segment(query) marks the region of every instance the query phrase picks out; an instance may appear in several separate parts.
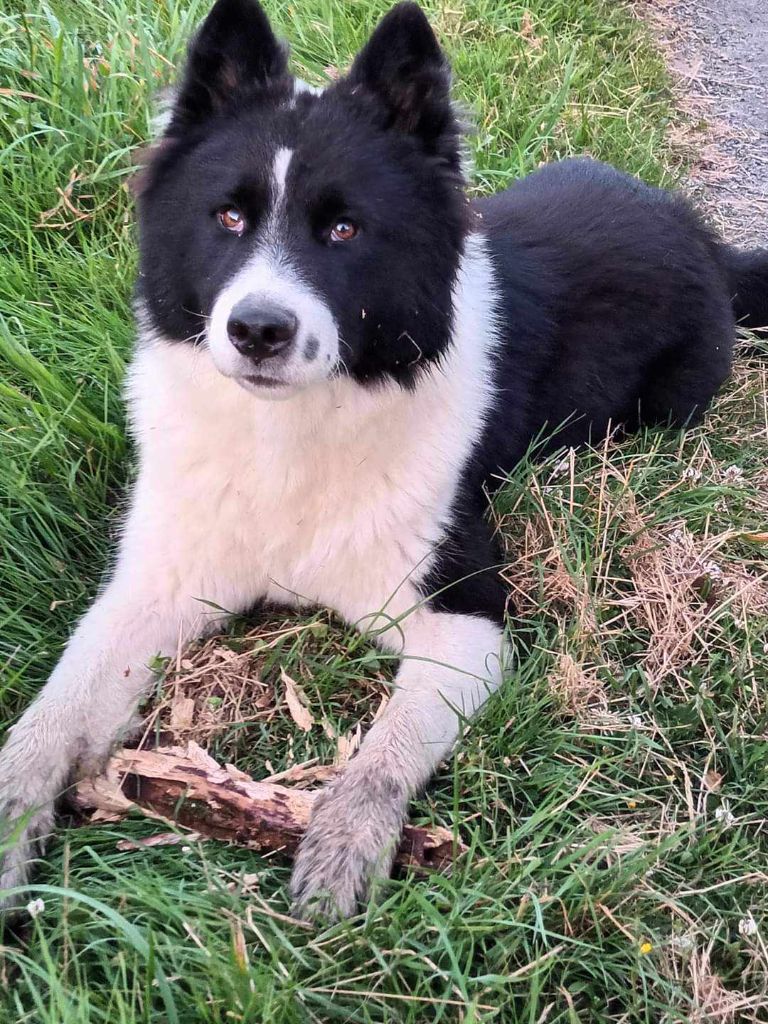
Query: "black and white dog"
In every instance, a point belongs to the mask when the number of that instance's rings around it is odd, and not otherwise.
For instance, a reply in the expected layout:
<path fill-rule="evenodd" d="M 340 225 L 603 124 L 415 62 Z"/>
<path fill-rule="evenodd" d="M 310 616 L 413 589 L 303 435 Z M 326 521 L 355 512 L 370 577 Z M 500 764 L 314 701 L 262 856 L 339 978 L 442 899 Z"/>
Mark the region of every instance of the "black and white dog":
<path fill-rule="evenodd" d="M 700 415 L 729 371 L 737 317 L 752 325 L 768 322 L 768 254 L 738 254 L 713 237 L 682 200 L 597 163 L 579 159 L 550 166 L 490 198 L 470 202 L 465 191 L 461 129 L 449 96 L 449 68 L 426 19 L 415 4 L 401 3 L 384 18 L 346 76 L 319 92 L 292 78 L 281 46 L 256 0 L 219 0 L 191 45 L 187 67 L 140 183 L 139 340 L 128 377 L 127 397 L 140 465 L 113 572 L 97 601 L 79 625 L 49 682 L 12 731 L 0 758 L 0 811 L 20 835 L 5 857 L 0 885 L 20 885 L 53 822 L 53 803 L 72 778 L 100 766 L 151 684 L 150 662 L 226 619 L 212 607 L 241 613 L 259 601 L 328 606 L 403 658 L 394 695 L 345 773 L 320 796 L 295 865 L 292 886 L 297 911 L 351 914 L 374 878 L 388 871 L 409 801 L 451 749 L 463 718 L 474 713 L 503 679 L 505 592 L 495 571 L 501 557 L 486 512 L 487 491 L 525 452 L 532 438 L 560 427 L 549 447 L 577 444 L 615 424 L 686 423 Z"/>

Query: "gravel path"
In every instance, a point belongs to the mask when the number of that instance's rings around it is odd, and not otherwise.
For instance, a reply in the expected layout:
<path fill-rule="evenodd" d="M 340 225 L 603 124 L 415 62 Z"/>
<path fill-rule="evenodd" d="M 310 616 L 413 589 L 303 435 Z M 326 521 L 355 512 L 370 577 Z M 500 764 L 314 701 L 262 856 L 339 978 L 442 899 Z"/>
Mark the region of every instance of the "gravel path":
<path fill-rule="evenodd" d="M 644 8 L 667 51 L 671 68 L 684 91 L 683 105 L 694 118 L 701 118 L 706 125 L 704 135 L 692 140 L 700 156 L 691 172 L 691 187 L 728 239 L 738 243 L 768 245 L 768 0 L 651 0 Z"/>

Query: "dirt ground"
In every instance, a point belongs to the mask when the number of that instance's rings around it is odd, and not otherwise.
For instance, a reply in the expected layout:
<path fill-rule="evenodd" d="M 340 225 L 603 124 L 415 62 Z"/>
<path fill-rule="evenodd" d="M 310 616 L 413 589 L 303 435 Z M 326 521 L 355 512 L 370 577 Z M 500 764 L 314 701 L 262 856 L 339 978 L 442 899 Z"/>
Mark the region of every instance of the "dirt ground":
<path fill-rule="evenodd" d="M 730 241 L 747 245 L 768 245 L 768 0 L 649 0 L 643 12 L 651 21 L 668 54 L 669 63 L 683 93 L 683 107 L 691 117 L 691 131 L 701 136 L 691 140 L 699 154 L 690 177 L 692 190 Z"/>

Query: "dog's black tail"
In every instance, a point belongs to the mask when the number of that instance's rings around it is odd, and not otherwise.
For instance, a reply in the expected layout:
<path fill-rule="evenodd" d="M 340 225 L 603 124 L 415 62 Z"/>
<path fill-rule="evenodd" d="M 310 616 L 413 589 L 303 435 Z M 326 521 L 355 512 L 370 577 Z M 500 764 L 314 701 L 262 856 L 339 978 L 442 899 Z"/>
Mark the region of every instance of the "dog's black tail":
<path fill-rule="evenodd" d="M 731 248 L 728 253 L 728 263 L 733 307 L 738 324 L 749 329 L 768 328 L 768 249 L 743 251 Z"/>

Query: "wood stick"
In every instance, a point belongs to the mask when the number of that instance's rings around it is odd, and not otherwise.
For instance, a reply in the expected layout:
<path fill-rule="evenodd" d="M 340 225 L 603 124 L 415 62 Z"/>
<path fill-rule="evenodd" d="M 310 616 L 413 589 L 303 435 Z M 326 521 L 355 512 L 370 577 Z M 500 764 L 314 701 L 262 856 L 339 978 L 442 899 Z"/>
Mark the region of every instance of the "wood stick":
<path fill-rule="evenodd" d="M 135 809 L 146 815 L 183 826 L 205 836 L 264 852 L 281 851 L 292 856 L 307 826 L 313 801 L 318 791 L 301 790 L 255 780 L 232 765 L 220 765 L 193 741 L 185 747 L 163 747 L 151 750 L 122 749 L 112 757 L 103 776 L 80 782 L 70 794 L 70 801 L 80 812 L 95 811 L 92 820 L 117 820 Z M 434 869 L 445 869 L 465 848 L 447 828 L 406 826 L 396 858 L 397 864 Z"/>

